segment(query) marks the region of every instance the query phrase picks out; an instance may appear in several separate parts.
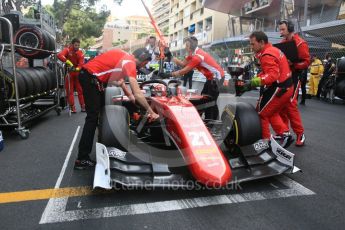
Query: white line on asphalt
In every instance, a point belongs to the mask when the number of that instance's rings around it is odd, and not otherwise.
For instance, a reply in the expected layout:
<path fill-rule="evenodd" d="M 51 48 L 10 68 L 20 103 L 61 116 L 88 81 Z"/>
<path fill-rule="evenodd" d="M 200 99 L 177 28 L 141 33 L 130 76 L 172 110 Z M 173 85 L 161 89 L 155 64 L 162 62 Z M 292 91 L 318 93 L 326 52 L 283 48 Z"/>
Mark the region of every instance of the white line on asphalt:
<path fill-rule="evenodd" d="M 254 201 L 291 197 L 298 196 L 314 195 L 315 193 L 307 188 L 287 177 L 283 175 L 283 177 L 276 178 L 283 184 L 289 188 L 285 189 L 279 189 L 271 191 L 267 191 L 246 193 L 202 197 L 167 201 L 144 203 L 100 208 L 79 210 L 74 210 L 66 211 L 67 202 L 69 197 L 52 199 L 52 208 L 50 209 L 50 213 L 47 213 L 46 218 L 41 220 L 40 224 L 66 222 L 89 219 L 94 219 L 110 217 L 127 216 L 131 215 L 155 213 L 160 212 L 172 211 L 217 205 L 232 204 Z"/>
<path fill-rule="evenodd" d="M 56 189 L 60 187 L 61 183 L 62 180 L 68 164 L 70 157 L 76 141 L 80 128 L 80 126 L 78 126 L 78 127 L 75 134 L 71 144 L 67 155 L 64 163 L 59 176 L 58 179 L 54 188 Z"/>
<path fill-rule="evenodd" d="M 79 133 L 80 127 L 81 126 L 78 126 L 74 136 L 68 152 L 62 168 L 59 176 L 56 183 L 54 188 L 57 189 L 60 187 L 61 183 L 67 167 L 69 160 L 75 144 L 77 138 Z M 45 222 L 50 214 L 53 213 L 53 208 L 56 204 L 53 198 L 50 198 L 48 202 L 46 207 L 42 215 L 40 222 Z"/>

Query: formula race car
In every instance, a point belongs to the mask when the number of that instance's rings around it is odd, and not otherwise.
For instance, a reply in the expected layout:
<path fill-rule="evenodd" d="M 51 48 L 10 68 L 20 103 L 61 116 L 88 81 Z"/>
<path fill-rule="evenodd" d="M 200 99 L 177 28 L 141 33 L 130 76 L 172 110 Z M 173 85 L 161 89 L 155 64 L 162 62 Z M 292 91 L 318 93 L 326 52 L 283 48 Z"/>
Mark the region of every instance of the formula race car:
<path fill-rule="evenodd" d="M 156 79 L 143 81 L 140 86 L 150 105 L 160 116 L 159 121 L 148 122 L 145 112 L 127 99 L 118 87 L 107 87 L 105 94 L 105 106 L 102 111 L 100 119 L 98 141 L 96 145 L 96 164 L 93 187 L 108 189 L 119 186 L 146 187 L 191 187 L 197 184 L 205 186 L 216 187 L 274 176 L 287 172 L 295 172 L 299 170 L 294 164 L 294 154 L 283 148 L 272 138 L 269 142 L 260 139 L 261 135 L 260 119 L 252 105 L 240 102 L 226 105 L 218 120 L 205 120 L 203 113 L 205 109 L 216 104 L 206 95 L 200 95 L 194 90 L 188 90 L 180 86 L 179 80 Z"/>

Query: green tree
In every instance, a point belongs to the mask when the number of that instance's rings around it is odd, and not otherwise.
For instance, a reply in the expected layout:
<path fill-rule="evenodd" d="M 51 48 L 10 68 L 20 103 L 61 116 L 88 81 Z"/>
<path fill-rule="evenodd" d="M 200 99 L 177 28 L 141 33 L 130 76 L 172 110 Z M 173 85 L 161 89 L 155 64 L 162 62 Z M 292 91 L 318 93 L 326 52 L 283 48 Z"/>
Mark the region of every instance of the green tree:
<path fill-rule="evenodd" d="M 25 19 L 26 18 L 34 18 L 34 12 L 35 14 L 34 9 L 34 7 L 30 7 L 27 13 L 23 15 Z"/>
<path fill-rule="evenodd" d="M 64 0 L 66 1 L 60 0 L 54 0 L 53 4 L 49 9 L 49 10 L 55 17 L 57 27 L 61 30 L 65 29 L 65 24 L 69 19 L 73 15 L 75 18 L 75 13 L 72 15 L 72 12 L 76 11 L 87 12 L 92 11 L 92 13 L 95 13 L 94 7 L 95 3 L 99 1 L 100 0 Z M 109 11 L 101 11 L 100 15 L 106 12 L 108 12 L 108 16 L 109 15 Z"/>
<path fill-rule="evenodd" d="M 64 25 L 63 32 L 63 36 L 72 39 L 72 37 L 78 37 L 82 40 L 93 37 L 98 37 L 102 35 L 103 28 L 107 18 L 109 16 L 109 12 L 104 12 L 96 13 L 94 9 L 90 8 L 88 11 L 80 10 L 72 10 L 68 19 Z"/>
<path fill-rule="evenodd" d="M 106 6 L 102 7 L 101 11 L 97 13 L 94 7 L 99 0 L 54 0 L 53 5 L 44 7 L 45 9 L 54 16 L 58 32 L 57 37 L 58 42 L 67 42 L 74 37 L 77 37 L 81 39 L 81 45 L 84 49 L 94 44 L 95 44 L 95 38 L 101 36 L 106 20 L 111 12 L 106 10 Z M 24 8 L 31 7 L 25 16 L 29 18 L 34 18 L 35 16 L 34 11 L 40 11 L 41 7 L 40 0 L 1 0 L 3 10 L 7 10 L 14 9 L 20 11 Z M 123 0 L 112 0 L 116 3 L 121 4 Z"/>
<path fill-rule="evenodd" d="M 53 14 L 57 20 L 56 24 L 59 32 L 60 30 L 60 36 L 58 36 L 58 41 L 64 43 L 69 42 L 73 37 L 77 37 L 81 39 L 81 48 L 87 48 L 95 43 L 95 37 L 98 37 L 102 35 L 102 31 L 107 18 L 110 14 L 110 11 L 101 10 L 98 14 L 94 7 L 95 0 L 87 0 L 81 1 L 69 0 L 65 1 L 59 0 L 54 0 L 54 4 L 51 6 L 47 6 L 46 10 Z M 71 6 L 67 13 L 65 10 L 67 6 Z"/>
<path fill-rule="evenodd" d="M 78 9 L 82 10 L 86 10 L 90 9 L 90 7 L 94 6 L 97 1 L 98 3 L 98 0 L 64 0 L 66 1 L 60 0 L 54 0 L 53 4 L 53 8 L 55 12 L 55 16 L 58 28 L 63 29 L 64 25 L 67 21 L 69 17 L 72 10 L 74 9 L 78 10 Z"/>

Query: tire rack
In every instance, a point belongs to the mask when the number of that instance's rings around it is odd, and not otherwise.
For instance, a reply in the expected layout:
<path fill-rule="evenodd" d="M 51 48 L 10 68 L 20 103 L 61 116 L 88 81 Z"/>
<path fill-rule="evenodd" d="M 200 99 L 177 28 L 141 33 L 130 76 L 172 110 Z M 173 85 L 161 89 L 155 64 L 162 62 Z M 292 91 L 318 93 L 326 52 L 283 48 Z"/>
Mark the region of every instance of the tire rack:
<path fill-rule="evenodd" d="M 18 90 L 16 66 L 15 55 L 15 47 L 19 47 L 27 49 L 42 51 L 47 52 L 54 54 L 54 65 L 55 77 L 58 78 L 57 72 L 57 56 L 56 52 L 45 50 L 37 49 L 29 47 L 25 47 L 14 44 L 13 31 L 13 27 L 11 21 L 4 17 L 0 17 L 0 21 L 3 21 L 8 24 L 10 40 L 10 44 L 1 44 L 0 59 L 0 69 L 3 70 L 3 66 L 2 59 L 5 51 L 11 53 L 10 57 L 12 60 L 12 68 L 14 80 L 15 95 L 15 99 L 6 101 L 10 103 L 15 101 L 15 110 L 13 107 L 9 107 L 5 113 L 0 115 L 1 122 L 0 127 L 15 127 L 15 131 L 19 134 L 22 139 L 27 139 L 29 136 L 29 129 L 24 128 L 23 124 L 43 115 L 51 110 L 55 109 L 59 116 L 61 112 L 60 101 L 60 97 L 59 82 L 57 78 L 56 84 L 56 90 L 51 90 L 45 94 L 48 96 L 54 94 L 53 100 L 53 104 L 45 109 L 26 119 L 22 119 L 21 110 L 26 108 L 31 105 L 27 106 L 20 103 L 26 98 L 19 98 L 19 94 Z M 15 111 L 16 115 L 16 122 L 6 120 L 6 116 L 10 113 Z M 54 50 L 56 51 L 56 42 Z"/>

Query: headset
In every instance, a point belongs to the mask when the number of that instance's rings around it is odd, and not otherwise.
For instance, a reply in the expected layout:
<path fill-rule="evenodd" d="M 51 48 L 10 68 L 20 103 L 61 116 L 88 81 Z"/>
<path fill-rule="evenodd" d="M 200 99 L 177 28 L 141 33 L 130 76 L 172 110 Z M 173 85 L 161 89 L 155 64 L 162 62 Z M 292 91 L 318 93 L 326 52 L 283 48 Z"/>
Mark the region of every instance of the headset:
<path fill-rule="evenodd" d="M 287 25 L 287 29 L 289 33 L 290 33 L 294 32 L 294 28 L 295 28 L 294 24 L 289 20 L 282 20 L 278 23 L 280 24 L 278 25 L 285 24 Z"/>

